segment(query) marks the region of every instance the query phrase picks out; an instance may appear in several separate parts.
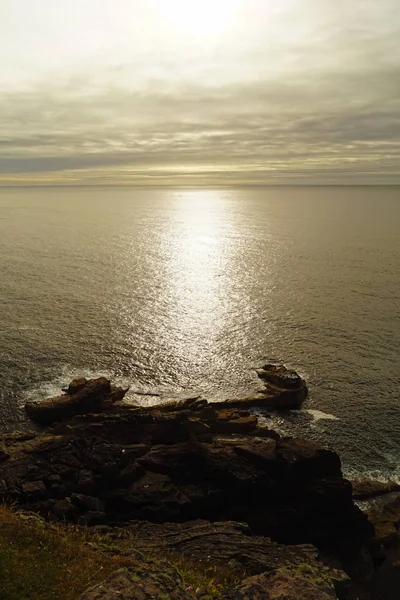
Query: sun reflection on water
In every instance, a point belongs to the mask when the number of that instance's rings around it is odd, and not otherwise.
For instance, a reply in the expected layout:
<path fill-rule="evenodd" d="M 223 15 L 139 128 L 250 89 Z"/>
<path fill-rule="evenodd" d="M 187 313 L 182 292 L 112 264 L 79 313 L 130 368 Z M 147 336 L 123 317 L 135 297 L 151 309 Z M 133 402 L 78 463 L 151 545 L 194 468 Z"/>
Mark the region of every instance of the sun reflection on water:
<path fill-rule="evenodd" d="M 229 260 L 229 237 L 232 230 L 232 224 L 229 220 L 229 213 L 227 192 L 195 190 L 175 193 L 173 198 L 175 214 L 173 232 L 170 238 L 169 257 L 169 279 L 168 312 L 172 328 L 179 331 L 179 347 L 173 349 L 182 359 L 198 365 L 207 357 L 209 351 L 224 328 L 224 317 L 228 300 L 224 286 L 224 282 Z"/>

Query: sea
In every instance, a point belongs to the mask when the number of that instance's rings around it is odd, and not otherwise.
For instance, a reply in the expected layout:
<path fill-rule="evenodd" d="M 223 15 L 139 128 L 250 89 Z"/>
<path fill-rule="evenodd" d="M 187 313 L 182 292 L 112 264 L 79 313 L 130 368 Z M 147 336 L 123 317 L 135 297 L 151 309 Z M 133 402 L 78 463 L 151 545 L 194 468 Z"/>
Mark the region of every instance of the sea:
<path fill-rule="evenodd" d="M 149 405 L 171 398 L 200 395 L 210 400 L 234 398 L 261 388 L 255 369 L 268 362 L 281 363 L 298 371 L 308 381 L 310 396 L 301 410 L 278 413 L 259 410 L 261 422 L 283 433 L 321 441 L 341 454 L 344 473 L 350 477 L 370 476 L 400 481 L 400 186 L 282 186 L 218 189 L 111 187 L 0 188 L 0 432 L 15 432 L 32 428 L 24 413 L 25 401 L 54 395 L 75 376 L 108 376 L 118 383 L 130 386 L 128 401 Z"/>

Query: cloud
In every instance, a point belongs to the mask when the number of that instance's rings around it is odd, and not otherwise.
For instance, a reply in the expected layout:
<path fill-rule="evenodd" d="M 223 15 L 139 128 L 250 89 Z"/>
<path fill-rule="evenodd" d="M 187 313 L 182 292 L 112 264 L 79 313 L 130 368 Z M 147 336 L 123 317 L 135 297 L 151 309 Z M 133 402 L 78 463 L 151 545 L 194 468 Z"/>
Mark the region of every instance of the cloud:
<path fill-rule="evenodd" d="M 156 60 L 149 50 L 133 57 L 120 55 L 108 64 L 100 64 L 98 58 L 85 58 L 80 66 L 41 75 L 19 84 L 4 86 L 0 96 L 0 184 L 52 181 L 56 183 L 122 183 L 207 181 L 219 183 L 263 183 L 308 181 L 316 183 L 354 181 L 400 182 L 400 66 L 399 57 L 400 22 L 395 2 L 386 0 L 385 10 L 378 10 L 374 2 L 339 3 L 340 7 L 332 8 L 332 3 L 307 1 L 300 4 L 298 21 L 292 20 L 292 28 L 306 32 L 289 42 L 282 28 L 261 43 L 257 23 L 253 22 L 253 37 L 243 30 L 237 30 L 236 43 L 201 52 L 196 45 L 188 49 L 185 61 L 174 52 L 164 56 L 160 49 Z"/>

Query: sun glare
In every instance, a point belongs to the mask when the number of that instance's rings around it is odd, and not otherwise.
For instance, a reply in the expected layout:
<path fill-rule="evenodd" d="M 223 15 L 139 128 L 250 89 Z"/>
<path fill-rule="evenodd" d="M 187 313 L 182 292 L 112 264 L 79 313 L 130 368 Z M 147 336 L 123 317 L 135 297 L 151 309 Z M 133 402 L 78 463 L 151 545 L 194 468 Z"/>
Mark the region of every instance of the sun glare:
<path fill-rule="evenodd" d="M 241 0 L 159 0 L 161 11 L 168 24 L 176 29 L 189 34 L 201 36 L 210 36 L 223 33 L 233 22 Z"/>

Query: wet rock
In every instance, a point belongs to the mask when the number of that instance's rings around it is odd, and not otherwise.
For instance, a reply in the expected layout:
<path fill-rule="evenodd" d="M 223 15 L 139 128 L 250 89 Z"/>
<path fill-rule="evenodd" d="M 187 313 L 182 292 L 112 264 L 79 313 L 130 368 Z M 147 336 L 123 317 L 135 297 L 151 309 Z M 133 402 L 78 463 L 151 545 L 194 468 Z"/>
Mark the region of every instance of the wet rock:
<path fill-rule="evenodd" d="M 280 434 L 273 430 L 267 428 L 261 427 L 256 427 L 255 429 L 250 432 L 247 433 L 248 436 L 252 436 L 262 438 L 270 438 L 276 440 L 274 441 L 278 441 L 280 440 L 282 436 Z"/>
<path fill-rule="evenodd" d="M 198 415 L 200 419 L 206 422 L 213 422 L 217 420 L 217 413 L 215 409 L 210 405 L 208 405 L 200 411 L 199 410 L 199 415 Z"/>
<path fill-rule="evenodd" d="M 71 395 L 72 395 L 83 389 L 88 382 L 87 378 L 82 377 L 81 378 L 77 378 L 71 381 L 67 389 L 67 393 Z"/>
<path fill-rule="evenodd" d="M 210 429 L 212 433 L 231 434 L 245 434 L 255 430 L 257 426 L 258 420 L 256 416 L 252 416 L 246 411 L 240 411 L 229 409 L 231 410 L 218 410 L 216 413 L 216 419 L 209 422 Z"/>
<path fill-rule="evenodd" d="M 48 425 L 57 422 L 73 417 L 75 415 L 96 412 L 111 408 L 113 403 L 123 397 L 127 390 L 120 388 L 112 388 L 109 380 L 103 377 L 97 379 L 85 380 L 84 378 L 72 381 L 69 387 L 67 393 L 57 397 L 47 399 L 40 402 L 26 402 L 25 409 L 28 415 L 32 420 L 44 425 Z"/>
<path fill-rule="evenodd" d="M 257 373 L 260 378 L 278 388 L 289 389 L 298 389 L 302 387 L 302 378 L 293 370 L 289 370 L 283 365 L 276 366 L 276 365 L 267 364 L 261 369 L 257 370 Z"/>
<path fill-rule="evenodd" d="M 123 388 L 116 386 L 111 386 L 111 403 L 119 402 L 119 401 L 123 400 L 123 399 L 128 391 L 129 391 L 129 387 Z"/>
<path fill-rule="evenodd" d="M 227 401 L 228 405 L 241 408 L 248 407 L 262 407 L 280 409 L 290 409 L 299 408 L 306 399 L 308 394 L 308 390 L 305 382 L 294 370 L 289 370 L 282 365 L 277 366 L 271 365 L 265 365 L 263 368 L 257 371 L 259 377 L 264 381 L 265 390 L 240 398 L 232 399 Z"/>
<path fill-rule="evenodd" d="M 352 480 L 353 498 L 359 500 L 363 500 L 372 498 L 394 492 L 400 491 L 400 485 L 393 481 L 388 481 L 382 482 L 377 480 L 365 479 L 360 480 Z"/>

